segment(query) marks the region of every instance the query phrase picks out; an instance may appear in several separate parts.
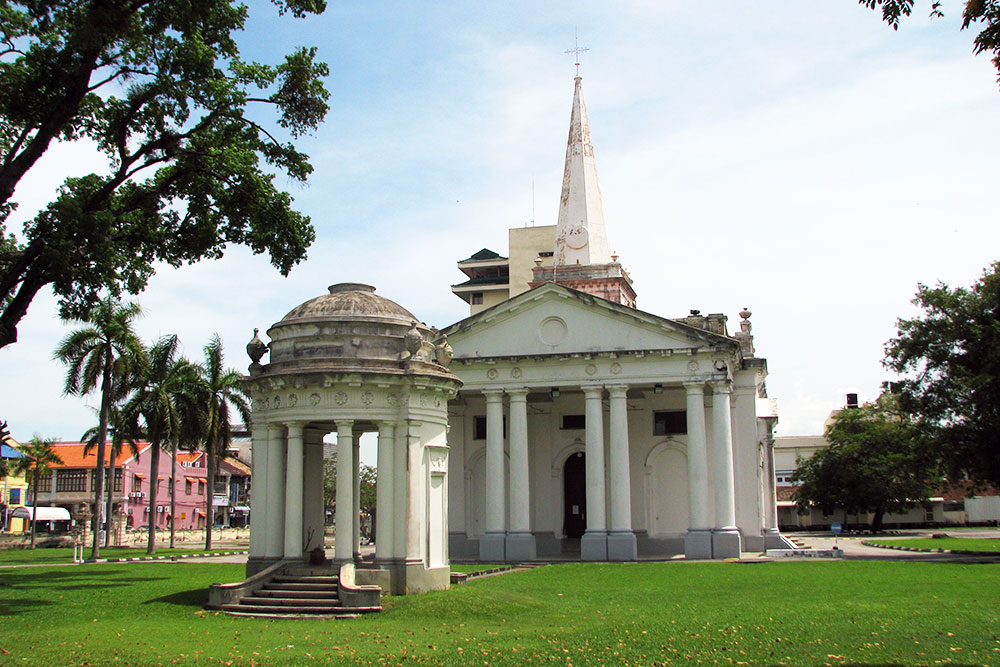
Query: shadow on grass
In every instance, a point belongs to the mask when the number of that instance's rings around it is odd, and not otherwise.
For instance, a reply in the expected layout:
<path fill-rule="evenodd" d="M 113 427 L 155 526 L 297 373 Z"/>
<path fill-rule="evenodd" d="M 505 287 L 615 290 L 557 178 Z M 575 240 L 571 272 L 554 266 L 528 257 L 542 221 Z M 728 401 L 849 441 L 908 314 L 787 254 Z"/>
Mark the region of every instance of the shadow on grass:
<path fill-rule="evenodd" d="M 69 569 L 47 570 L 43 572 L 29 572 L 22 570 L 9 574 L 5 572 L 3 577 L 0 577 L 0 588 L 23 589 L 36 589 L 57 588 L 61 590 L 76 590 L 125 586 L 133 583 L 159 581 L 166 577 L 146 577 L 124 576 L 121 570 L 88 569 L 84 571 Z"/>
<path fill-rule="evenodd" d="M 198 588 L 193 590 L 182 591 L 146 601 L 142 604 L 162 603 L 199 608 L 200 609 L 204 607 L 208 600 L 208 592 L 207 588 Z"/>
<path fill-rule="evenodd" d="M 0 588 L 0 616 L 13 616 L 24 613 L 37 610 L 43 607 L 51 606 L 55 603 L 47 600 L 29 599 L 25 598 L 15 599 L 11 599 L 2 594 L 4 589 Z"/>

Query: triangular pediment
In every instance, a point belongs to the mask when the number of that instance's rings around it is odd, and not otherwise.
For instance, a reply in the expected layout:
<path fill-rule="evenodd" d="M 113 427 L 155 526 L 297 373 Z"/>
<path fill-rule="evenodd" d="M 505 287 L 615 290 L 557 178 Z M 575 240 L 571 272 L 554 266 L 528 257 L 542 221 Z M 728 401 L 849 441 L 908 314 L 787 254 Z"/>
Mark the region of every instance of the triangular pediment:
<path fill-rule="evenodd" d="M 554 283 L 546 283 L 445 328 L 442 332 L 447 335 L 457 358 L 491 358 L 545 355 L 587 354 L 651 350 L 682 350 L 739 347 L 737 340 L 616 303 Z"/>

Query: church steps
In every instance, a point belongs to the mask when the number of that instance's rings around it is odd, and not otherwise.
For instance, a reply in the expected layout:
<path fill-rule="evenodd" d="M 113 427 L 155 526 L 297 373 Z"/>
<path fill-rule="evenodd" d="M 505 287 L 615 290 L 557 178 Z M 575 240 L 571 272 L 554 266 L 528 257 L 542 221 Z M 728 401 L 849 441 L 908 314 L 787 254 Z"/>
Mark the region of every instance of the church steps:
<path fill-rule="evenodd" d="M 323 571 L 310 568 L 290 567 L 276 574 L 261 585 L 239 599 L 238 603 L 221 605 L 220 609 L 228 615 L 276 618 L 307 618 L 326 617 L 330 618 L 351 617 L 361 614 L 382 611 L 380 606 L 363 607 L 359 606 L 345 606 L 340 599 L 340 582 L 338 576 L 329 574 L 329 570 Z"/>

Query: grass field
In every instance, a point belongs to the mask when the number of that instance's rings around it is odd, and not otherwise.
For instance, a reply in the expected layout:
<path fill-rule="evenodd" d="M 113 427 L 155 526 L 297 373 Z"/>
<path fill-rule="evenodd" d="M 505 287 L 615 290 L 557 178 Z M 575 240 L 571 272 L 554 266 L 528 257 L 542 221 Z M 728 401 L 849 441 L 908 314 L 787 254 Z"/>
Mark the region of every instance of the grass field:
<path fill-rule="evenodd" d="M 1000 539 L 992 538 L 988 539 L 948 537 L 944 538 L 926 538 L 882 539 L 870 539 L 865 541 L 881 546 L 900 546 L 927 549 L 962 550 L 994 553 L 1000 551 Z"/>
<path fill-rule="evenodd" d="M 72 547 L 60 548 L 10 549 L 0 550 L 0 565 L 23 564 L 33 563 L 38 564 L 53 564 L 72 563 L 73 557 L 73 551 Z M 100 548 L 100 559 L 146 557 L 146 547 L 131 548 L 121 547 Z M 155 556 L 166 556 L 184 554 L 199 554 L 209 553 L 203 549 L 177 548 L 173 549 L 165 548 L 158 548 Z M 245 546 L 210 550 L 214 553 L 245 550 Z M 84 550 L 84 558 L 90 558 L 91 550 L 88 545 Z"/>
<path fill-rule="evenodd" d="M 0 665 L 303 665 L 318 662 L 383 665 L 418 663 L 467 665 L 546 664 L 573 665 L 645 665 L 695 662 L 760 665 L 785 664 L 1000 664 L 1000 631 L 995 610 L 1000 593 L 1000 565 L 879 562 L 787 562 L 750 565 L 711 563 L 574 564 L 550 566 L 476 581 L 444 592 L 385 599 L 385 612 L 350 620 L 274 620 L 234 618 L 201 609 L 209 582 L 238 580 L 242 565 L 182 563 L 92 565 L 0 571 Z"/>

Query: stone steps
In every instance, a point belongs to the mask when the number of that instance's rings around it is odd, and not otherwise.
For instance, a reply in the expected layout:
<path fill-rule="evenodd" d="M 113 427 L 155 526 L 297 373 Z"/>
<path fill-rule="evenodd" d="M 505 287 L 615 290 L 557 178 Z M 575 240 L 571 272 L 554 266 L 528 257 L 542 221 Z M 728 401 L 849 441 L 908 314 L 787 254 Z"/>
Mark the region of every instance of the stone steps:
<path fill-rule="evenodd" d="M 222 609 L 227 615 L 274 618 L 315 618 L 319 617 L 344 618 L 354 617 L 360 614 L 381 611 L 381 607 L 351 607 L 342 605 L 339 596 L 339 580 L 337 576 L 310 568 L 289 568 L 272 578 L 250 594 L 241 598 L 239 603 L 222 605 Z"/>

